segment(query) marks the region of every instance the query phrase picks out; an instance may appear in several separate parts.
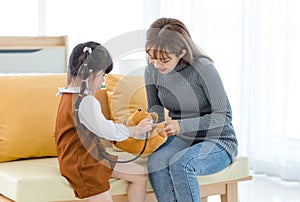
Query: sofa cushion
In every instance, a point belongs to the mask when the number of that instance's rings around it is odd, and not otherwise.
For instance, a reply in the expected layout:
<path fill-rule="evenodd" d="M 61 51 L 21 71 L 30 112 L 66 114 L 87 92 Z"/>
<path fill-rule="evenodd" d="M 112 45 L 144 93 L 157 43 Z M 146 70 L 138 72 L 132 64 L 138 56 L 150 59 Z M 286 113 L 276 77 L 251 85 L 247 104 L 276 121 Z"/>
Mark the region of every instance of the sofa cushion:
<path fill-rule="evenodd" d="M 56 151 L 54 137 L 55 121 L 59 97 L 55 96 L 59 86 L 66 86 L 66 74 L 40 74 L 38 75 L 26 74 L 24 75 L 12 75 L 0 76 L 0 92 L 1 96 L 0 113 L 0 162 L 25 158 L 51 156 L 56 156 Z"/>
<path fill-rule="evenodd" d="M 147 111 L 147 102 L 144 78 L 143 76 L 131 76 L 116 74 L 109 74 L 107 78 L 105 83 L 107 92 L 109 109 L 111 118 L 114 122 L 118 123 L 122 123 L 126 119 L 139 107 Z"/>
<path fill-rule="evenodd" d="M 9 198 L 15 201 L 22 202 L 58 201 L 67 200 L 74 200 L 75 198 L 73 190 L 65 178 L 60 175 L 57 158 L 46 158 L 26 160 L 22 160 L 11 162 L 5 162 L 0 164 L 0 193 Z M 229 181 L 250 176 L 249 175 L 249 165 L 247 157 L 239 157 L 227 168 L 217 173 L 205 176 L 198 176 L 198 180 L 204 185 L 215 183 L 221 183 L 225 181 Z M 112 178 L 111 177 L 110 182 L 111 189 L 110 190 L 112 195 L 120 195 L 128 193 L 127 192 L 128 181 Z M 134 157 L 126 152 L 116 152 L 109 148 L 107 152 L 119 155 L 122 159 L 127 159 Z M 140 158 L 135 162 L 147 168 L 147 158 L 142 159 Z M 148 179 L 147 188 L 147 192 L 153 191 L 150 183 Z"/>
<path fill-rule="evenodd" d="M 22 202 L 58 201 L 69 200 L 76 200 L 73 189 L 64 177 L 60 175 L 58 161 L 56 157 L 49 158 L 31 159 L 0 163 L 0 194 L 1 194 L 15 201 Z M 112 178 L 110 179 L 111 195 L 122 195 L 127 193 L 128 181 Z M 133 158 L 134 156 L 124 152 L 118 152 L 117 154 L 125 159 Z M 137 159 L 135 162 L 147 168 L 147 159 Z M 148 192 L 153 190 L 148 179 L 147 188 Z M 111 148 L 108 148 L 108 152 L 116 154 Z"/>

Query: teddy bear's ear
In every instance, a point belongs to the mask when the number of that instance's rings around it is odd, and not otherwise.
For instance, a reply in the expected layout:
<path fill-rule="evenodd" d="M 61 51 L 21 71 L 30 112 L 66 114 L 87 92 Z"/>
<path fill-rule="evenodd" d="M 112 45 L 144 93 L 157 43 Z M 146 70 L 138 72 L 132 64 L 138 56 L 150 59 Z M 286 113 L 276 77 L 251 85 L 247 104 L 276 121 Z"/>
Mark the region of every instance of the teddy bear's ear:
<path fill-rule="evenodd" d="M 149 113 L 150 115 L 154 121 L 155 122 L 159 121 L 158 120 L 158 114 L 154 112 L 151 112 Z"/>
<path fill-rule="evenodd" d="M 125 125 L 128 127 L 131 126 L 136 126 L 136 124 L 130 119 L 126 119 L 128 120 L 124 120 L 123 123 Z"/>

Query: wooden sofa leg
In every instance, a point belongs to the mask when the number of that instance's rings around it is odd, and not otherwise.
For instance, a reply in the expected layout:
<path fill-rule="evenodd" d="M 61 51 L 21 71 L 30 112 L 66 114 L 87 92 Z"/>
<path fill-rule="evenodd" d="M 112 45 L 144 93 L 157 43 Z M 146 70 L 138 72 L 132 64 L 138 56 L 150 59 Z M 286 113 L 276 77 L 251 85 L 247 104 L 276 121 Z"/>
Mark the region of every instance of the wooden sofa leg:
<path fill-rule="evenodd" d="M 0 202 L 13 202 L 13 201 L 0 194 Z"/>
<path fill-rule="evenodd" d="M 238 184 L 237 182 L 233 182 L 231 183 L 227 183 L 226 186 L 226 193 L 221 195 L 221 202 L 238 202 Z"/>

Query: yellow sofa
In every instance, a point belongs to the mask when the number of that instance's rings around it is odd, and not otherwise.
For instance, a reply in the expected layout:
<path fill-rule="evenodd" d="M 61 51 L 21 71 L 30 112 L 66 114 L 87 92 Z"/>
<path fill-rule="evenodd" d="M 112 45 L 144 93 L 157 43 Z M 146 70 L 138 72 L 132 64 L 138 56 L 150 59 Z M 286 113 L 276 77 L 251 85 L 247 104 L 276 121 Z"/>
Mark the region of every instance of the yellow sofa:
<path fill-rule="evenodd" d="M 72 189 L 64 177 L 60 175 L 56 154 L 54 138 L 54 129 L 57 106 L 59 102 L 59 97 L 56 97 L 57 88 L 66 85 L 66 74 L 28 74 L 26 75 L 0 75 L 0 92 L 1 96 L 0 103 L 0 201 L 34 202 L 53 201 L 69 201 L 76 200 Z M 106 89 L 102 89 L 97 92 L 96 96 L 101 103 L 103 113 L 107 118 L 118 122 L 138 107 L 146 107 L 145 90 L 143 86 L 143 78 L 140 76 L 133 76 L 111 75 L 107 80 L 106 85 Z M 211 195 L 217 194 L 221 195 L 222 202 L 237 202 L 237 182 L 251 179 L 247 157 L 239 157 L 231 166 L 220 172 L 212 175 L 204 176 L 198 176 L 201 183 L 201 191 L 204 201 Z M 124 201 L 126 197 L 127 181 L 115 179 L 110 179 L 111 191 L 116 201 Z M 115 152 L 109 144 L 107 148 L 109 152 L 116 153 L 126 159 L 133 157 L 125 152 Z M 150 183 L 148 183 L 147 190 L 149 194 L 146 201 L 156 201 Z M 147 163 L 147 159 L 138 159 L 136 162 L 146 167 Z"/>

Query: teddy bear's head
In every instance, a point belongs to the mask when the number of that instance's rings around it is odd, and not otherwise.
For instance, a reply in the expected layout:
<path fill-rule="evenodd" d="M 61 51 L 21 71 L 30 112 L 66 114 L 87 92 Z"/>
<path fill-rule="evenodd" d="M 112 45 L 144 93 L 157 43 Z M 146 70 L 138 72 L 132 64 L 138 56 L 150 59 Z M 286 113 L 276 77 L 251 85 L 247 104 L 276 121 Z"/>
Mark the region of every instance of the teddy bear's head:
<path fill-rule="evenodd" d="M 124 122 L 125 125 L 129 127 L 130 126 L 134 126 L 138 125 L 140 121 L 141 121 L 145 118 L 148 118 L 152 120 L 156 123 L 158 119 L 158 115 L 157 114 L 152 112 L 153 113 L 149 113 L 144 110 L 140 108 L 138 108 L 134 113 L 130 115 L 130 117 L 126 120 Z"/>
<path fill-rule="evenodd" d="M 142 157 L 146 157 L 152 153 L 162 145 L 167 139 L 167 134 L 164 129 L 165 125 L 162 123 L 158 123 L 160 124 L 155 124 L 148 137 L 148 140 L 146 148 L 142 156 Z M 132 137 L 120 142 L 114 142 L 113 145 L 119 149 L 133 154 L 138 155 L 142 150 L 144 146 L 145 140 L 143 139 L 139 139 L 131 138 Z M 156 123 L 158 119 L 158 115 L 157 114 L 153 112 L 149 113 L 144 110 L 140 108 L 134 111 L 124 123 L 127 127 L 134 126 L 138 125 L 139 122 L 145 118 L 148 118 L 152 120 Z"/>

